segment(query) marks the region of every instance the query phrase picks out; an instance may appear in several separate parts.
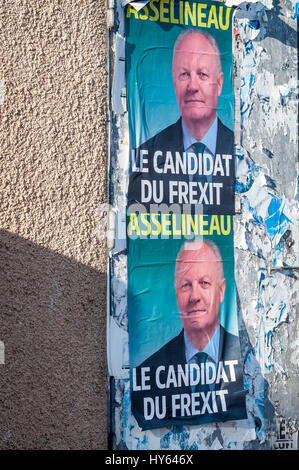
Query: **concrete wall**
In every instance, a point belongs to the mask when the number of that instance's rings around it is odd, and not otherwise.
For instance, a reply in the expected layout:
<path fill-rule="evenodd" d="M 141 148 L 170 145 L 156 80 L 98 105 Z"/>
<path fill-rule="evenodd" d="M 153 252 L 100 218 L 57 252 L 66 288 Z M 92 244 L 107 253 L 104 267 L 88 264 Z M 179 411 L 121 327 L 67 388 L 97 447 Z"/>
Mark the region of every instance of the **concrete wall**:
<path fill-rule="evenodd" d="M 5 363 L 0 365 L 0 449 L 106 449 L 106 342 L 105 321 L 106 257 L 105 244 L 95 238 L 95 210 L 106 198 L 106 14 L 104 0 L 71 0 L 31 1 L 11 0 L 2 2 L 0 37 L 1 60 L 0 65 L 1 134 L 0 183 L 1 206 L 0 213 L 0 309 L 0 339 L 5 348 Z"/>
<path fill-rule="evenodd" d="M 161 428 L 142 432 L 130 410 L 130 390 L 127 353 L 128 346 L 126 295 L 126 255 L 121 245 L 111 253 L 111 316 L 109 320 L 109 370 L 111 377 L 111 398 L 114 406 L 111 426 L 112 444 L 115 449 L 181 449 L 185 450 L 220 449 L 255 449 L 298 448 L 299 415 L 298 410 L 298 316 L 296 310 L 298 299 L 298 206 L 296 162 L 298 153 L 298 81 L 297 29 L 298 3 L 294 0 L 265 0 L 261 2 L 242 2 L 238 0 L 223 0 L 226 5 L 238 5 L 234 24 L 237 33 L 233 44 L 234 66 L 236 194 L 238 212 L 234 217 L 235 274 L 237 292 L 239 333 L 246 385 L 248 420 L 225 423 L 214 423 L 198 426 L 182 426 L 180 430 L 173 428 Z M 110 198 L 115 208 L 122 213 L 125 199 L 125 172 L 129 162 L 128 141 L 128 116 L 121 104 L 123 75 L 124 37 L 123 13 L 119 5 L 116 9 L 114 42 L 116 53 L 115 82 L 121 84 L 113 90 L 115 95 L 111 115 L 111 177 Z"/>

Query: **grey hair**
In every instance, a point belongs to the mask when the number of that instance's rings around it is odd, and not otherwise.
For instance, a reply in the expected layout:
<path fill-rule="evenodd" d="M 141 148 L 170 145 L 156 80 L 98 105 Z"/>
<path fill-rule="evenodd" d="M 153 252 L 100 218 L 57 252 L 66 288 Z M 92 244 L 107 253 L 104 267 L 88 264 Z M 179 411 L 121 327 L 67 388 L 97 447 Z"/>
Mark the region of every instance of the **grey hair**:
<path fill-rule="evenodd" d="M 209 239 L 201 240 L 195 239 L 193 240 L 184 242 L 179 251 L 176 259 L 175 274 L 175 279 L 176 279 L 178 267 L 180 261 L 184 252 L 188 250 L 197 251 L 201 250 L 204 245 L 208 246 L 213 252 L 216 258 L 219 275 L 219 283 L 221 283 L 224 279 L 223 260 L 220 251 L 218 247 L 214 242 Z"/>
<path fill-rule="evenodd" d="M 180 44 L 186 37 L 190 35 L 197 34 L 202 36 L 206 38 L 212 47 L 215 53 L 217 63 L 219 71 L 220 74 L 222 70 L 221 61 L 221 56 L 217 42 L 213 36 L 207 32 L 194 29 L 188 29 L 182 31 L 177 38 L 174 45 L 173 52 L 173 60 L 174 62 L 174 57 L 177 49 Z"/>

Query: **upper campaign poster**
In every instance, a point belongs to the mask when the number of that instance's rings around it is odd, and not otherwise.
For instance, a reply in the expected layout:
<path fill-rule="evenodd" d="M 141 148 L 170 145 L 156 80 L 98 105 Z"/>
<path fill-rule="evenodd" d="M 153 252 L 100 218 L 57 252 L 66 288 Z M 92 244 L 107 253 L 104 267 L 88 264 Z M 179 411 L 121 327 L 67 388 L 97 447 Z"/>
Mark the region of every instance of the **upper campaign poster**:
<path fill-rule="evenodd" d="M 143 212 L 156 211 L 155 206 L 160 205 L 159 212 L 178 211 L 209 214 L 234 214 L 234 158 L 233 154 L 234 136 L 233 132 L 234 114 L 232 76 L 232 20 L 233 10 L 217 2 L 210 2 L 167 0 L 152 0 L 138 12 L 129 4 L 126 9 L 126 60 L 127 94 L 130 140 L 130 178 L 128 192 L 128 207 Z"/>

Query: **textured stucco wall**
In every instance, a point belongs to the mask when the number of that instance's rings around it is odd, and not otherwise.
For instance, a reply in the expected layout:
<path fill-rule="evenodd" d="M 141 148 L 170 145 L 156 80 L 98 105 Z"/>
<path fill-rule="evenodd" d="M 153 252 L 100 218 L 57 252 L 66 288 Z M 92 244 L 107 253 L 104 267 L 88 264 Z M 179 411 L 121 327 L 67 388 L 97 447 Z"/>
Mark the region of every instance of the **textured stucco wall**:
<path fill-rule="evenodd" d="M 95 237 L 95 210 L 106 198 L 106 23 L 105 2 L 91 0 L 7 1 L 2 2 L 0 38 L 1 61 L 0 65 L 1 119 L 0 195 L 1 199 L 0 229 L 0 339 L 5 345 L 5 364 L 0 364 L 0 449 L 107 449 L 106 414 L 106 351 L 105 326 L 106 252 L 105 245 Z"/>

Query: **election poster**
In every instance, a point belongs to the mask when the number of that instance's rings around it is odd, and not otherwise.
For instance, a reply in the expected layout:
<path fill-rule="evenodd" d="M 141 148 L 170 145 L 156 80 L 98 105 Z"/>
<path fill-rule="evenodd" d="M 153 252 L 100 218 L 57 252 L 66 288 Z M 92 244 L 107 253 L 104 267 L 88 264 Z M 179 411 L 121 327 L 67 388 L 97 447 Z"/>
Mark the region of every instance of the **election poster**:
<path fill-rule="evenodd" d="M 128 306 L 131 406 L 132 412 L 142 430 L 174 425 L 191 425 L 247 419 L 243 371 L 238 330 L 234 259 L 233 216 L 234 212 L 233 101 L 232 76 L 232 9 L 218 2 L 152 0 L 138 12 L 129 4 L 125 10 L 127 92 L 130 144 L 130 174 L 127 199 L 127 240 Z"/>
<path fill-rule="evenodd" d="M 180 217 L 175 214 L 141 214 L 130 214 L 128 225 L 128 291 L 129 341 L 131 376 L 131 399 L 132 411 L 142 430 L 172 425 L 232 421 L 247 418 L 238 330 L 233 248 L 233 216 L 226 215 L 190 214 Z"/>
<path fill-rule="evenodd" d="M 233 10 L 218 2 L 152 0 L 138 12 L 129 4 L 125 12 L 127 97 L 130 135 L 130 181 L 128 191 L 128 206 L 139 206 L 139 211 L 146 213 L 155 205 L 161 205 L 160 211 L 167 212 L 169 206 L 175 205 L 181 210 L 187 210 L 211 214 L 234 214 L 234 162 L 233 151 L 234 135 L 233 131 L 234 115 L 232 76 L 232 20 Z"/>

